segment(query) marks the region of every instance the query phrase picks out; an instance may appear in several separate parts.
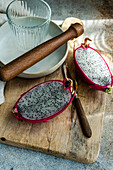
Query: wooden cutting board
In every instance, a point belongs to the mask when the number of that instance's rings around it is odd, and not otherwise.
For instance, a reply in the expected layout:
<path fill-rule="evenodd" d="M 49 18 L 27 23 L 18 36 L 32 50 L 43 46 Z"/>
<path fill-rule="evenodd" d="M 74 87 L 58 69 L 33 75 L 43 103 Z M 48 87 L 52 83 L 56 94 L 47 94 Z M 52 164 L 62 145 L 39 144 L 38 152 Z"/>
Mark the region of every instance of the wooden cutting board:
<path fill-rule="evenodd" d="M 28 149 L 39 151 L 61 157 L 77 161 L 88 163 L 95 162 L 99 154 L 101 136 L 103 120 L 105 107 L 106 95 L 104 92 L 97 91 L 89 88 L 86 83 L 85 83 L 78 77 L 79 92 L 79 96 L 88 119 L 90 125 L 92 130 L 92 137 L 88 139 L 83 136 L 81 129 L 76 111 L 72 103 L 63 113 L 62 113 L 48 122 L 46 123 L 33 123 L 35 124 L 24 122 L 18 121 L 11 112 L 13 107 L 15 103 L 22 93 L 26 92 L 30 88 L 37 84 L 45 81 L 54 79 L 63 80 L 62 72 L 61 67 L 56 71 L 48 76 L 36 79 L 28 79 L 16 78 L 8 82 L 6 86 L 5 93 L 5 99 L 6 99 L 5 103 L 0 106 L 0 142 L 6 144 Z M 69 51 L 66 62 L 68 63 L 68 66 L 71 71 L 73 78 L 76 78 L 76 70 L 74 65 L 73 52 L 73 41 L 69 41 Z M 69 26 L 70 20 L 67 25 L 67 20 L 63 24 L 63 30 Z M 74 111 L 74 122 L 75 123 L 71 124 L 71 115 Z M 107 53 L 103 53 L 103 56 L 111 57 Z"/>

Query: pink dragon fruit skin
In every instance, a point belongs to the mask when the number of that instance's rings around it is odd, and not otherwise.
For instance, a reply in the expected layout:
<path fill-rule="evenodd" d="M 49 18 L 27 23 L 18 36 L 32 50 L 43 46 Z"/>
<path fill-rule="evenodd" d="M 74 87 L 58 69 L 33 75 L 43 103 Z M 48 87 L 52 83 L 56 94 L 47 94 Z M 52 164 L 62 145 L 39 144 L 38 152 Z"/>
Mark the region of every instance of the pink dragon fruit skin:
<path fill-rule="evenodd" d="M 29 90 L 25 93 L 21 95 L 21 96 L 17 101 L 13 110 L 13 114 L 17 119 L 26 121 L 27 122 L 37 123 L 44 122 L 48 122 L 48 120 L 56 116 L 61 113 L 69 106 L 73 99 L 74 95 L 72 95 L 71 88 L 72 87 L 65 88 L 64 85 L 64 81 L 58 80 L 51 80 L 39 84 L 35 86 Z"/>
<path fill-rule="evenodd" d="M 82 45 L 76 49 L 74 49 L 74 54 L 75 64 L 77 69 L 76 69 L 78 73 L 83 80 L 88 83 L 89 87 L 94 89 L 103 91 L 109 93 L 111 92 L 111 88 L 113 84 L 113 76 L 108 65 L 104 59 L 95 49 L 91 48 L 89 44 L 86 47 L 86 40 L 83 42 L 85 42 L 84 44 L 80 44 Z"/>

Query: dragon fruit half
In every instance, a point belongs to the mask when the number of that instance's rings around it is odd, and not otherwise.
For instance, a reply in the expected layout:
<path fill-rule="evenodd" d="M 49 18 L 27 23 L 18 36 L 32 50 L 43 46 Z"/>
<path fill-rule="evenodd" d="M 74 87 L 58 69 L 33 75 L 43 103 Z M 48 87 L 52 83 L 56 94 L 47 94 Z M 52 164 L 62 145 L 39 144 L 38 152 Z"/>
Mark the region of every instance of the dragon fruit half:
<path fill-rule="evenodd" d="M 78 72 L 82 79 L 83 78 L 89 85 L 89 87 L 94 89 L 103 91 L 109 93 L 111 92 L 111 88 L 113 84 L 113 76 L 108 65 L 102 56 L 94 49 L 88 44 L 86 44 L 87 40 L 91 40 L 88 38 L 86 38 L 81 46 L 76 49 L 74 49 L 74 54 L 75 62 L 77 69 Z"/>
<path fill-rule="evenodd" d="M 29 90 L 25 93 L 21 95 L 21 96 L 16 103 L 14 109 L 13 108 L 13 113 L 16 118 L 20 120 L 23 120 L 29 122 L 37 123 L 42 122 L 47 122 L 49 118 L 50 119 L 56 116 L 62 112 L 68 107 L 72 100 L 73 96 L 71 91 L 71 87 L 67 87 L 67 89 L 64 85 L 64 81 L 58 80 L 50 80 L 52 81 L 47 81 L 37 85 Z"/>

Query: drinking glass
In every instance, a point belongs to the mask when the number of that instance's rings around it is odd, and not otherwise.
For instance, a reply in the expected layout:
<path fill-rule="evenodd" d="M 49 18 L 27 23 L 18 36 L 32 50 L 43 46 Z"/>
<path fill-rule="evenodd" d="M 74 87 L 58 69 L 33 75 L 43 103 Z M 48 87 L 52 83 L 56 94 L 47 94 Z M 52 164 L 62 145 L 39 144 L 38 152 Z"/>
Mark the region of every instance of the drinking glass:
<path fill-rule="evenodd" d="M 45 38 L 47 34 L 49 27 L 50 20 L 51 16 L 51 9 L 49 5 L 43 0 L 13 0 L 8 6 L 6 10 L 6 13 L 10 27 L 13 32 L 16 39 L 17 46 L 22 50 L 29 50 L 35 47 L 44 41 Z"/>

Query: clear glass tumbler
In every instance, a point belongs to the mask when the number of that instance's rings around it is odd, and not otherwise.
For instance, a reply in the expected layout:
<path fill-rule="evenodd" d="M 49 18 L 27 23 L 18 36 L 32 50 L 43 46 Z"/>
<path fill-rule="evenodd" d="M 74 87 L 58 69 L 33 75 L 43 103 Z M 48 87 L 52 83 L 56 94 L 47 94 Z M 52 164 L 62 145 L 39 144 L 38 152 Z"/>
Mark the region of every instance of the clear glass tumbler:
<path fill-rule="evenodd" d="M 13 0 L 8 6 L 6 12 L 8 20 L 8 22 L 14 34 L 16 39 L 17 45 L 21 50 L 29 50 L 35 47 L 44 41 L 45 38 L 47 34 L 49 26 L 51 15 L 51 9 L 49 5 L 43 0 Z"/>

